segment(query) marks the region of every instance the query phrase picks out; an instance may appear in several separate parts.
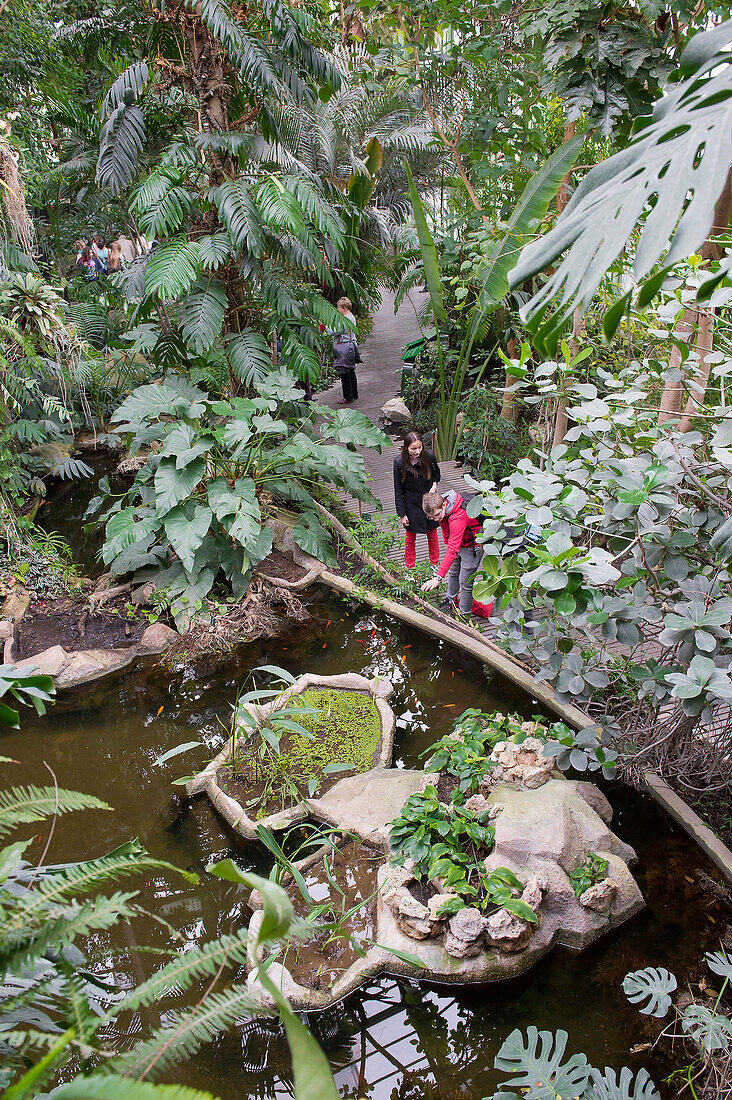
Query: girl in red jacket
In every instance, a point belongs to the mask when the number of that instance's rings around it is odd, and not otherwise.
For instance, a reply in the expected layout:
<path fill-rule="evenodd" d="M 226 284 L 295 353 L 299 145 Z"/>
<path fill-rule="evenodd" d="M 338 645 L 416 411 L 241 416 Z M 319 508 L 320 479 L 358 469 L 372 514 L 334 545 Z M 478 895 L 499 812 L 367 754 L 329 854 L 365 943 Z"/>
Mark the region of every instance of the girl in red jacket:
<path fill-rule="evenodd" d="M 483 554 L 483 546 L 476 540 L 482 528 L 482 519 L 469 517 L 464 507 L 461 495 L 456 490 L 449 490 L 443 496 L 436 492 L 430 492 L 424 496 L 422 504 L 426 517 L 440 523 L 446 548 L 436 576 L 423 584 L 421 590 L 430 591 L 437 587 L 442 579 L 446 577 L 448 582 L 447 595 L 452 602 L 459 592 L 459 610 L 468 615 L 473 609 L 473 577 L 480 564 Z"/>

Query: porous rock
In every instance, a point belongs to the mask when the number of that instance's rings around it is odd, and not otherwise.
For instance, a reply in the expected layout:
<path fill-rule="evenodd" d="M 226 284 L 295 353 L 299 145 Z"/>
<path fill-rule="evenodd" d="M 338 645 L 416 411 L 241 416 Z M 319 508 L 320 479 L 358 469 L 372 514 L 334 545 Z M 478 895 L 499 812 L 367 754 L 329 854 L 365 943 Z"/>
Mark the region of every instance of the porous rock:
<path fill-rule="evenodd" d="M 444 943 L 445 951 L 454 958 L 460 958 L 473 957 L 479 955 L 483 949 L 482 939 L 488 923 L 487 918 L 477 909 L 473 907 L 465 907 L 452 916 L 448 922 L 448 928 Z"/>
<path fill-rule="evenodd" d="M 488 945 L 506 953 L 512 953 L 522 951 L 528 946 L 532 933 L 532 925 L 502 908 L 488 917 L 485 938 Z"/>
<path fill-rule="evenodd" d="M 579 899 L 580 904 L 599 913 L 606 913 L 611 907 L 619 889 L 618 884 L 611 879 L 607 878 L 583 891 Z"/>
<path fill-rule="evenodd" d="M 503 741 L 496 745 L 491 755 L 491 759 L 496 765 L 486 778 L 485 785 L 491 787 L 500 782 L 507 783 L 528 789 L 537 789 L 549 780 L 554 766 L 553 759 L 542 757 L 543 742 L 529 735 L 521 744 Z"/>
<path fill-rule="evenodd" d="M 381 408 L 382 416 L 387 419 L 396 424 L 404 424 L 409 423 L 412 419 L 412 414 L 402 399 L 397 396 L 386 401 Z"/>

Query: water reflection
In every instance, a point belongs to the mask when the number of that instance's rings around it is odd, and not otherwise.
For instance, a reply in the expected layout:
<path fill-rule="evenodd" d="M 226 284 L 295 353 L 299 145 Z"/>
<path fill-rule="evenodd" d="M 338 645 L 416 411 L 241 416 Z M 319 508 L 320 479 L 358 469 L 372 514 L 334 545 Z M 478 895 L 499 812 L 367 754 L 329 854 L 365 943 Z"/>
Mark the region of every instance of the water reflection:
<path fill-rule="evenodd" d="M 249 918 L 240 888 L 205 875 L 205 864 L 229 856 L 243 868 L 267 873 L 268 861 L 260 846 L 246 844 L 214 814 L 205 798 L 185 806 L 171 779 L 194 770 L 221 746 L 236 695 L 252 667 L 266 663 L 283 664 L 294 673 L 359 671 L 388 677 L 396 687 L 391 701 L 397 716 L 396 766 L 418 767 L 420 754 L 467 707 L 536 710 L 499 679 L 488 685 L 481 664 L 383 617 L 330 598 L 312 604 L 312 618 L 271 642 L 242 647 L 223 663 L 211 660 L 167 670 L 156 667 L 132 671 L 97 688 L 61 699 L 44 719 L 26 718 L 22 732 L 3 733 L 0 752 L 22 762 L 19 767 L 3 766 L 6 783 L 48 783 L 47 761 L 63 787 L 84 790 L 107 800 L 115 809 L 68 815 L 58 820 L 48 858 L 59 862 L 98 855 L 137 835 L 153 854 L 203 875 L 197 888 L 175 875 L 156 873 L 137 887 L 144 911 L 132 929 L 96 934 L 89 947 L 96 971 L 129 990 L 165 959 L 136 952 L 135 942 L 173 953 L 237 928 Z M 558 950 L 519 982 L 479 989 L 434 989 L 390 977 L 373 983 L 334 1010 L 310 1019 L 330 1057 L 342 1097 L 376 1100 L 467 1100 L 492 1094 L 498 1081 L 491 1064 L 503 1038 L 515 1027 L 566 1028 L 571 1051 L 583 1050 L 601 1066 L 646 1063 L 659 1081 L 670 1069 L 666 1054 L 629 1056 L 628 1047 L 656 1036 L 658 1023 L 638 1016 L 619 990 L 624 973 L 641 965 L 668 966 L 682 982 L 697 971 L 703 951 L 717 948 L 730 914 L 700 886 L 697 872 L 709 865 L 649 802 L 615 787 L 607 789 L 616 810 L 615 830 L 640 852 L 639 881 L 650 908 L 631 923 L 581 956 Z M 276 1021 L 241 1022 L 187 1064 L 170 1071 L 168 1079 L 204 1088 L 228 1100 L 293 1096 L 290 1061 L 283 1033 Z M 207 748 L 156 767 L 153 760 L 178 743 L 201 739 Z M 155 1021 L 136 1015 L 126 1022 L 119 1040 L 128 1047 Z M 172 996 L 154 1007 L 163 1022 L 170 1016 Z M 187 992 L 187 1004 L 197 1001 L 204 984 Z M 230 973 L 223 981 L 242 980 L 242 973 Z"/>

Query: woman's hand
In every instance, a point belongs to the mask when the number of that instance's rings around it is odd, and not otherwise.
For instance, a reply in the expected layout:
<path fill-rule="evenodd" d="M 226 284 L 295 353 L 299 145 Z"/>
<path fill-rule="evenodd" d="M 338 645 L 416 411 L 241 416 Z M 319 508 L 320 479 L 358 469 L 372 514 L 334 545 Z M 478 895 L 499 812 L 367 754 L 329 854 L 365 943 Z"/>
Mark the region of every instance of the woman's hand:
<path fill-rule="evenodd" d="M 430 591 L 438 587 L 442 578 L 437 576 L 430 579 L 424 583 L 421 587 L 421 591 L 425 592 Z"/>
<path fill-rule="evenodd" d="M 405 528 L 408 528 L 409 524 L 409 520 L 407 516 L 406 515 L 401 517 L 401 522 Z"/>

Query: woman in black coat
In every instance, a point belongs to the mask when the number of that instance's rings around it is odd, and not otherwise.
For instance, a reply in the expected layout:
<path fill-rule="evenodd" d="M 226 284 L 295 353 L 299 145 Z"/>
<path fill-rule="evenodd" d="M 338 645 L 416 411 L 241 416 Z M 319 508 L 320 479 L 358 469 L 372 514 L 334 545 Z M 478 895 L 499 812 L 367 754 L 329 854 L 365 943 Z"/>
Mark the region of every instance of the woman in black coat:
<path fill-rule="evenodd" d="M 432 564 L 438 564 L 440 560 L 438 533 L 439 523 L 426 517 L 422 507 L 422 499 L 440 480 L 440 470 L 433 453 L 425 448 L 420 433 L 413 430 L 406 435 L 400 453 L 394 460 L 394 484 L 396 512 L 405 528 L 405 566 L 410 569 L 416 564 L 416 534 L 427 533 L 429 559 Z"/>

